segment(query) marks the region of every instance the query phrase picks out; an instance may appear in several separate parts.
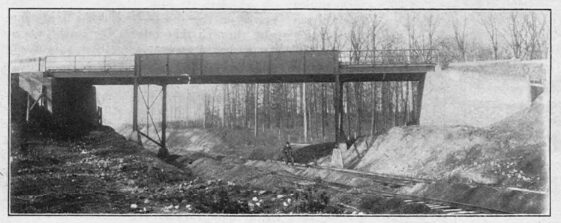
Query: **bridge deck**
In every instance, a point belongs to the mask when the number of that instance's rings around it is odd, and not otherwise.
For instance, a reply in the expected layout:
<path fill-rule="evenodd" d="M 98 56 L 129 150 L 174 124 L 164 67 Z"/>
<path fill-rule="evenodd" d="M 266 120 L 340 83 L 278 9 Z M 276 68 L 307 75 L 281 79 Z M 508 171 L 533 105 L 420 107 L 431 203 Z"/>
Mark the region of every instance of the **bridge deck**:
<path fill-rule="evenodd" d="M 193 53 L 139 54 L 132 56 L 59 56 L 39 58 L 37 67 L 48 77 L 85 81 L 97 85 L 107 85 L 132 84 L 137 77 L 140 84 L 231 83 L 329 82 L 335 82 L 335 74 L 340 74 L 340 81 L 395 81 L 418 80 L 427 72 L 434 71 L 435 63 L 432 50 L 417 51 L 409 50 L 381 50 L 377 51 L 343 52 L 337 51 L 284 51 L 260 52 Z M 37 59 L 32 62 L 37 63 Z"/>

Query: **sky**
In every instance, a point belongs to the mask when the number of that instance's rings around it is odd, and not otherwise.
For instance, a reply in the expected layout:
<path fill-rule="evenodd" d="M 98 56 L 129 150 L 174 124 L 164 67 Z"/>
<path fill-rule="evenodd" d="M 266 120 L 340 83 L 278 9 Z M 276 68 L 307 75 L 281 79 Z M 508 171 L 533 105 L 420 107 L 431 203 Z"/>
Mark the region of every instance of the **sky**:
<path fill-rule="evenodd" d="M 202 11 L 198 10 L 180 11 L 46 11 L 11 11 L 11 43 L 12 57 L 19 58 L 53 55 L 96 54 L 127 54 L 157 52 L 226 51 L 269 50 L 281 44 L 287 48 L 298 48 L 299 38 L 305 30 L 300 21 L 305 21 L 313 15 L 306 12 L 271 11 Z"/>
<path fill-rule="evenodd" d="M 420 23 L 423 14 L 433 13 L 439 16 L 439 33 L 451 34 L 451 21 L 468 16 L 470 33 L 473 38 L 485 37 L 484 29 L 478 24 L 482 13 L 503 16 L 508 15 L 509 11 L 485 11 L 481 12 L 465 11 L 321 11 L 302 10 L 274 11 L 253 10 L 249 11 L 237 10 L 166 10 L 162 11 L 148 10 L 135 11 L 129 10 L 12 10 L 10 16 L 11 58 L 22 58 L 52 55 L 99 54 L 124 54 L 166 52 L 221 51 L 256 51 L 261 50 L 300 49 L 306 46 L 305 39 L 312 32 L 310 23 L 325 20 L 327 14 L 337 18 L 335 22 L 344 29 L 348 28 L 349 20 L 374 13 L 380 14 L 383 18 L 386 29 L 396 32 L 404 32 L 403 19 L 408 12 L 419 15 L 416 21 Z"/>
<path fill-rule="evenodd" d="M 305 10 L 246 10 L 101 10 L 11 10 L 10 15 L 10 59 L 15 59 L 59 55 L 130 55 L 137 53 L 212 52 L 282 50 L 300 50 L 308 48 L 314 25 L 322 23 L 332 17 L 334 26 L 340 27 L 341 33 L 345 33 L 353 19 L 363 19 L 375 13 L 383 18 L 383 33 L 406 33 L 403 25 L 406 14 L 415 14 L 419 33 L 422 32 L 424 15 L 432 13 L 439 18 L 437 35 L 452 35 L 451 21 L 467 19 L 468 38 L 485 45 L 488 40 L 484 29 L 480 23 L 486 16 L 491 14 L 504 19 L 511 11 L 351 11 L 347 10 L 331 11 Z M 97 86 L 98 103 L 103 106 L 107 122 L 114 126 L 130 122 L 132 91 L 131 87 Z M 213 85 L 177 86 L 168 93 L 170 98 L 183 98 L 198 107 L 202 104 L 203 95 L 215 93 L 219 88 Z M 181 99 L 177 99 L 178 107 L 186 107 Z M 156 88 L 152 88 L 153 94 L 157 94 Z M 349 37 L 343 36 L 343 43 Z"/>

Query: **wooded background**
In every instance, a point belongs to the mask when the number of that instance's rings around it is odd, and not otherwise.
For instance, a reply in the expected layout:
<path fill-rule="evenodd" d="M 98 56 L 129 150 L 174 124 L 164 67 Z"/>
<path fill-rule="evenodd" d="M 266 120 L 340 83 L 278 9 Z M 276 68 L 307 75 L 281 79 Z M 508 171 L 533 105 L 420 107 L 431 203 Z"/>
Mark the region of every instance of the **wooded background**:
<path fill-rule="evenodd" d="M 449 18 L 438 12 L 424 11 L 414 11 L 406 14 L 399 20 L 402 27 L 390 27 L 382 13 L 373 12 L 356 14 L 336 15 L 327 13 L 308 21 L 309 31 L 302 40 L 302 50 L 337 50 L 349 52 L 350 61 L 356 63 L 366 59 L 366 50 L 425 49 L 438 49 L 439 66 L 445 69 L 449 63 L 488 60 L 514 59 L 528 60 L 549 58 L 549 14 L 532 11 L 513 11 L 497 15 L 492 12 L 483 12 Z M 311 142 L 323 141 L 334 136 L 334 118 L 333 95 L 334 85 L 330 83 L 276 83 L 274 84 L 231 84 L 218 86 L 213 93 L 204 95 L 204 110 L 202 120 L 190 121 L 190 126 L 252 129 L 256 135 L 263 131 L 276 131 L 281 135 L 294 135 L 298 141 Z M 346 82 L 343 89 L 344 131 L 348 137 L 382 133 L 392 127 L 418 123 L 417 90 L 417 82 L 393 82 Z M 474 26 L 484 27 L 487 42 L 482 42 L 472 36 L 470 29 Z M 171 120 L 181 120 L 181 111 L 172 111 Z M 276 50 L 284 50 L 280 42 Z M 445 23 L 441 21 L 452 19 Z M 395 25 L 395 20 L 390 24 Z"/>

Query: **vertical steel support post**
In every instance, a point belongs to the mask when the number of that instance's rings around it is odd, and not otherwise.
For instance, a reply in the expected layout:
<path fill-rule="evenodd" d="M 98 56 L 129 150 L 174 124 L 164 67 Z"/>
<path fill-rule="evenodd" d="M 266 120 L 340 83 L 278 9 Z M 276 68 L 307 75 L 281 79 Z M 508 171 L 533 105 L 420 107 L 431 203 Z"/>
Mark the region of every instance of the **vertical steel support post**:
<path fill-rule="evenodd" d="M 161 137 L 161 146 L 158 152 L 158 157 L 164 158 L 169 156 L 169 153 L 167 149 L 166 140 L 167 117 L 167 84 L 163 83 L 165 84 L 162 84 L 162 107 L 161 112 L 162 110 L 161 129 L 162 130 Z M 166 75 L 169 76 L 169 55 L 167 55 L 166 60 Z"/>
<path fill-rule="evenodd" d="M 30 97 L 29 93 L 27 93 L 27 97 L 26 110 L 26 122 L 29 122 L 30 110 L 30 99 L 31 95 Z"/>
<path fill-rule="evenodd" d="M 335 134 L 336 142 L 340 142 L 344 141 L 344 137 L 342 133 L 343 127 L 343 107 L 342 103 L 343 93 L 343 82 L 341 82 L 340 78 L 340 74 L 337 72 L 335 75 L 335 90 L 334 94 L 335 112 Z"/>
<path fill-rule="evenodd" d="M 416 124 L 420 126 L 420 122 L 422 102 L 424 88 L 424 84 L 426 75 L 426 73 L 423 73 L 421 76 L 419 82 L 418 80 L 417 94 L 418 92 L 417 108 L 418 110 L 416 116 Z"/>
<path fill-rule="evenodd" d="M 162 132 L 161 143 L 161 147 L 158 153 L 158 157 L 165 157 L 169 156 L 169 153 L 166 146 L 166 133 L 167 123 L 166 119 L 167 107 L 167 84 L 163 84 L 162 87 L 162 117 L 161 126 Z"/>
<path fill-rule="evenodd" d="M 140 63 L 139 56 L 135 54 L 134 76 L 133 95 L 133 134 L 138 131 L 138 86 L 139 88 L 138 78 L 140 74 L 140 67 L 139 61 Z"/>

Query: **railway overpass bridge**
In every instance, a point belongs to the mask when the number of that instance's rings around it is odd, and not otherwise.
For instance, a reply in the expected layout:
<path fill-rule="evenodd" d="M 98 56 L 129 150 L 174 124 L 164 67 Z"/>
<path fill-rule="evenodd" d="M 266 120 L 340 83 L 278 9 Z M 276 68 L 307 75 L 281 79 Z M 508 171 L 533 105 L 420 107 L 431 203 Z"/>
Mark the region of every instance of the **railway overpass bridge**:
<path fill-rule="evenodd" d="M 422 50 L 384 50 L 347 52 L 337 51 L 288 51 L 176 53 L 141 54 L 118 56 L 109 55 L 93 56 L 49 56 L 11 62 L 12 88 L 19 87 L 28 92 L 26 114 L 37 105 L 43 105 L 56 117 L 68 126 L 78 126 L 82 123 L 95 123 L 99 111 L 96 105 L 94 85 L 132 85 L 134 90 L 132 101 L 133 105 L 133 130 L 157 144 L 167 153 L 165 137 L 160 137 L 158 141 L 139 131 L 138 118 L 139 86 L 151 84 L 162 86 L 162 136 L 166 135 L 166 94 L 167 84 L 198 84 L 269 83 L 324 82 L 335 83 L 334 101 L 336 142 L 343 142 L 343 83 L 348 82 L 387 81 L 412 81 L 418 83 L 418 109 L 421 105 L 423 88 L 426 73 L 434 70 L 438 59 L 436 51 L 431 49 Z M 414 119 L 418 122 L 421 108 Z"/>

